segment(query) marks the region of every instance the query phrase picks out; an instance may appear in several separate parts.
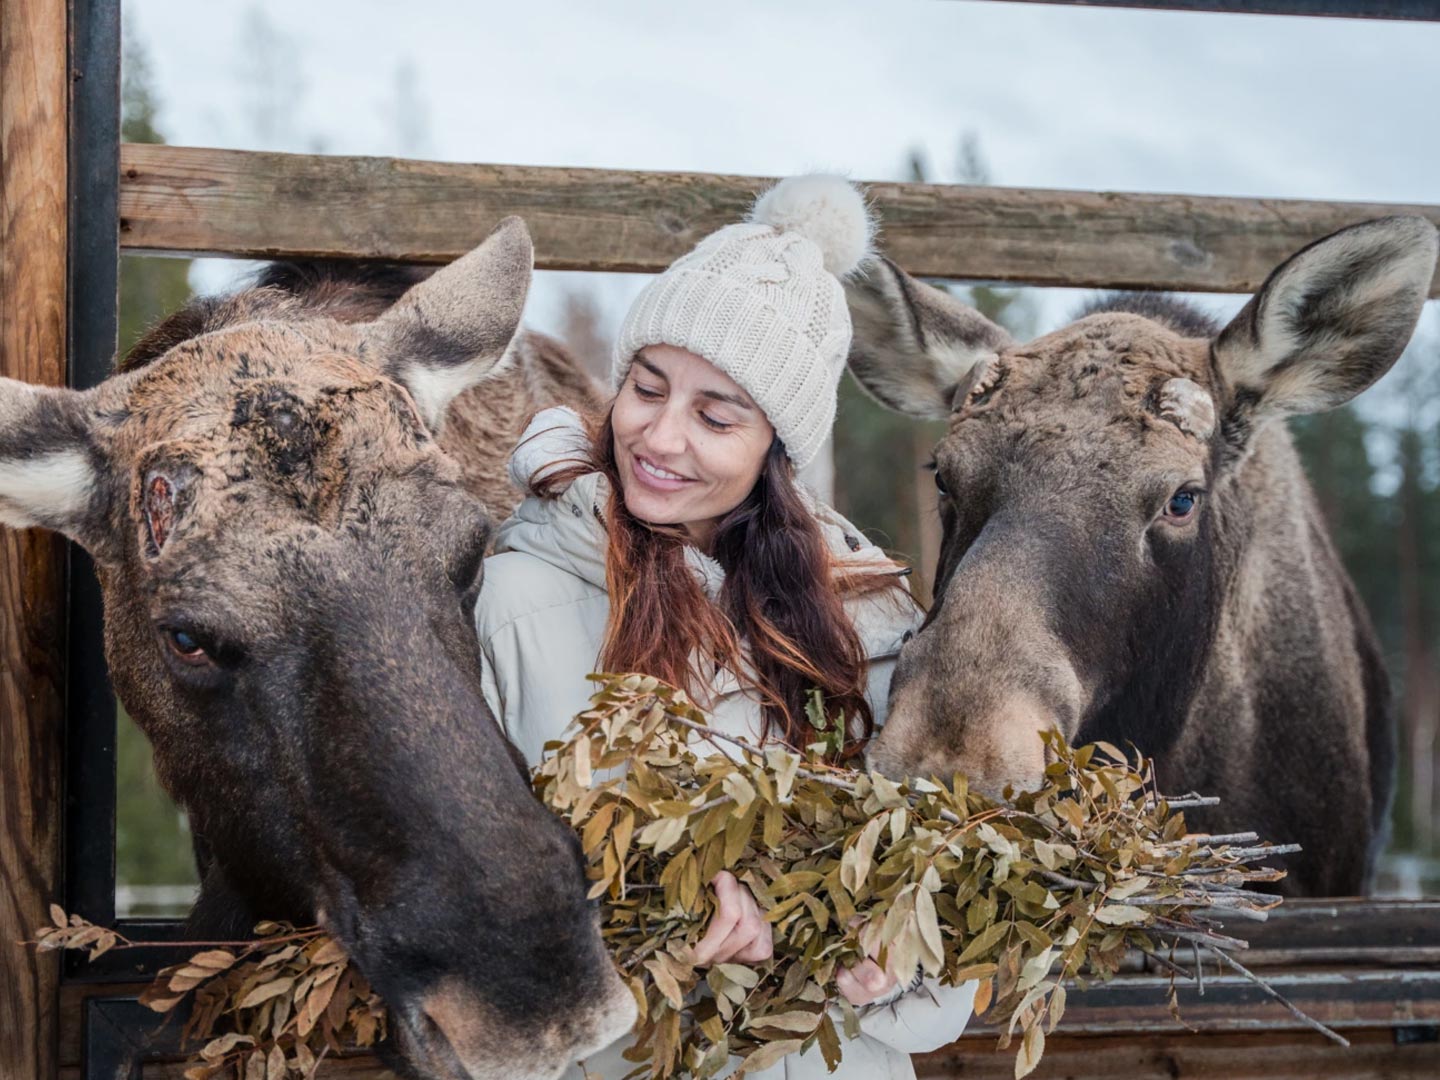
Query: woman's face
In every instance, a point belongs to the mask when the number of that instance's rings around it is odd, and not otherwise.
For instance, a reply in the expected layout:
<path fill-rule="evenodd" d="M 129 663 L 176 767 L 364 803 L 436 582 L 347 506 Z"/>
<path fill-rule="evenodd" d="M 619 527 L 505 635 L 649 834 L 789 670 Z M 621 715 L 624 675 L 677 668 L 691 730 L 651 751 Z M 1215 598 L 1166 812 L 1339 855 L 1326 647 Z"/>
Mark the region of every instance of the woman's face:
<path fill-rule="evenodd" d="M 708 547 L 717 521 L 746 498 L 759 477 L 775 432 L 760 409 L 739 385 L 699 355 L 671 345 L 652 345 L 639 351 L 614 403 L 612 418 L 615 456 L 626 507 L 637 519 L 654 524 L 682 524 L 699 547 Z"/>

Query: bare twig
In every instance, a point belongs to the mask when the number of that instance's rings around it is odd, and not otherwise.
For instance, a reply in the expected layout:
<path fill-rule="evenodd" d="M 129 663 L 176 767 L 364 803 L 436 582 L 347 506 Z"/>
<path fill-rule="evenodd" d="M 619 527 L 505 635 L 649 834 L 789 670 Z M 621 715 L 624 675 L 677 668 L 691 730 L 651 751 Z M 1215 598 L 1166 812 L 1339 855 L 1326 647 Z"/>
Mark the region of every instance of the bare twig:
<path fill-rule="evenodd" d="M 1213 855 L 1244 861 L 1274 855 L 1292 854 L 1301 852 L 1303 848 L 1298 844 L 1278 844 L 1276 845 L 1262 845 L 1250 848 L 1237 848 L 1218 851 L 1203 846 L 1196 851 L 1210 851 Z"/>
<path fill-rule="evenodd" d="M 1310 1017 L 1276 990 L 1270 984 L 1223 951 L 1207 944 L 1206 948 L 1220 961 L 1259 987 L 1268 995 L 1282 1005 L 1298 1020 L 1308 1027 L 1320 1033 L 1332 1041 L 1343 1047 L 1350 1047 L 1349 1041 L 1333 1029 Z"/>
<path fill-rule="evenodd" d="M 1159 845 L 1164 848 L 1177 847 L 1189 843 L 1197 843 L 1201 846 L 1211 846 L 1215 844 L 1244 844 L 1259 841 L 1259 835 L 1254 832 L 1241 832 L 1230 834 L 1206 834 L 1200 833 L 1190 834 L 1180 839 Z"/>
<path fill-rule="evenodd" d="M 1199 898 L 1144 896 L 1138 895 L 1123 899 L 1122 903 L 1138 907 L 1154 907 L 1159 906 L 1210 910 L 1220 913 L 1223 918 L 1234 917 L 1255 921 L 1267 921 L 1269 915 L 1266 910 L 1227 904 L 1218 897 L 1214 899 Z"/>
<path fill-rule="evenodd" d="M 1088 883 L 1048 870 L 1040 870 L 1040 876 L 1045 879 L 1065 888 L 1076 889 L 1086 892 L 1093 892 L 1098 886 L 1094 883 Z"/>
<path fill-rule="evenodd" d="M 1232 950 L 1241 950 L 1250 948 L 1248 941 L 1221 934 L 1207 927 L 1191 926 L 1161 917 L 1156 919 L 1153 929 L 1155 933 L 1169 938 Z"/>
<path fill-rule="evenodd" d="M 1218 797 L 1203 796 L 1194 792 L 1172 798 L 1160 796 L 1151 802 L 1164 802 L 1171 810 L 1220 805 L 1222 800 Z"/>
<path fill-rule="evenodd" d="M 1173 962 L 1148 949 L 1141 948 L 1140 952 L 1172 973 L 1192 982 L 1196 980 L 1194 975 Z"/>

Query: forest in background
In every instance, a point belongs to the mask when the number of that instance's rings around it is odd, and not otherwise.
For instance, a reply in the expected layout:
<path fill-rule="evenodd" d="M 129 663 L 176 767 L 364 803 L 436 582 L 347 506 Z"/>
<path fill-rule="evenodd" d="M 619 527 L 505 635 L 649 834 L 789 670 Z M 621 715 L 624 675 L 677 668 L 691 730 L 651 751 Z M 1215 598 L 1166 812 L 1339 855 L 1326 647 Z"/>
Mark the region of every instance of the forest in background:
<path fill-rule="evenodd" d="M 1299 419 L 1291 424 L 1335 543 L 1375 622 L 1395 684 L 1400 759 L 1391 848 L 1382 885 L 1390 893 L 1440 892 L 1440 802 L 1436 792 L 1437 732 L 1440 723 L 1440 340 L 1420 336 L 1396 370 L 1368 395 L 1366 405 Z M 883 546 L 916 567 L 912 581 L 927 598 L 940 540 L 933 479 L 923 468 L 944 425 L 919 423 L 883 410 L 846 377 L 842 383 L 835 442 L 836 506 Z M 188 831 L 154 774 L 148 744 L 121 710 L 118 743 L 117 867 L 122 909 L 136 915 L 183 912 L 194 876 Z M 297 92 L 286 40 L 256 11 L 241 46 L 255 94 L 242 105 L 247 124 L 270 140 L 289 122 L 288 100 Z M 122 354 L 149 324 L 183 304 L 191 294 L 189 260 L 126 256 L 121 260 L 119 348 Z M 122 137 L 131 142 L 163 142 L 148 57 L 135 35 L 127 30 L 123 62 Z M 938 283 L 973 304 L 1022 340 L 1041 332 L 1034 290 Z M 398 152 L 419 156 L 427 143 L 426 111 L 415 90 L 413 69 L 396 70 L 385 117 Z M 568 298 L 559 335 L 597 370 L 603 370 L 607 351 L 603 314 L 593 294 L 577 288 Z M 908 179 L 969 183 L 991 183 L 978 140 L 960 137 L 955 164 L 947 175 L 934 175 L 917 152 L 902 170 Z M 286 138 L 314 152 L 324 151 L 322 138 L 287 131 Z"/>

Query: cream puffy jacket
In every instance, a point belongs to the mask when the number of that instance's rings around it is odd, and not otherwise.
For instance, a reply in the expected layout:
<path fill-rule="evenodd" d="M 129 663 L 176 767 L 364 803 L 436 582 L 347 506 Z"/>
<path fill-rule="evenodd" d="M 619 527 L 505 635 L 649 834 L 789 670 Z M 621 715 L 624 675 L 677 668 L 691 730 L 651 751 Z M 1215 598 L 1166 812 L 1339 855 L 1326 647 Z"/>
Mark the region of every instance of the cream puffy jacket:
<path fill-rule="evenodd" d="M 485 576 L 476 610 L 486 702 L 531 766 L 539 761 L 544 742 L 561 738 L 573 716 L 585 707 L 594 686 L 585 677 L 595 669 L 609 613 L 604 571 L 606 536 L 603 516 L 609 489 L 602 475 L 583 475 L 555 499 L 527 497 L 498 532 L 495 554 L 485 562 Z M 829 1075 L 817 1047 L 752 1075 L 757 1080 L 798 1080 L 831 1076 L 856 1080 L 914 1080 L 909 1054 L 935 1050 L 960 1036 L 970 1016 L 975 986 L 945 987 L 930 979 L 889 1003 L 861 1010 L 861 1037 L 845 1043 L 839 1071 Z M 870 659 L 869 697 L 877 723 L 883 722 L 890 677 L 901 642 L 918 624 L 918 613 L 909 599 L 896 591 L 854 601 L 846 606 Z M 763 736 L 759 703 L 723 669 L 714 680 L 711 722 L 722 731 L 759 742 Z M 888 564 L 883 555 L 835 511 L 817 503 L 813 506 L 830 550 L 842 564 Z M 511 476 L 521 487 L 551 460 L 567 457 L 554 438 L 524 441 L 511 462 Z M 614 1080 L 636 1067 L 622 1059 L 623 1041 L 586 1060 L 589 1074 Z M 724 573 L 714 561 L 690 547 L 686 557 L 710 598 L 718 596 Z M 527 435 L 548 424 L 575 436 L 573 422 L 558 410 L 547 410 L 533 422 Z M 583 1076 L 577 1066 L 565 1080 Z"/>

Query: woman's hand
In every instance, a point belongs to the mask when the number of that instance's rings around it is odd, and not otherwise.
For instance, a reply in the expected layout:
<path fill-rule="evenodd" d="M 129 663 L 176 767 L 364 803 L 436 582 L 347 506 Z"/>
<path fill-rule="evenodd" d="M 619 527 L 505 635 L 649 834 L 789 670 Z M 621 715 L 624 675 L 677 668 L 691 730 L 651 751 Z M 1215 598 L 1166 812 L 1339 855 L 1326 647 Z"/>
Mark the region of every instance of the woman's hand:
<path fill-rule="evenodd" d="M 706 934 L 692 949 L 692 961 L 697 966 L 737 961 L 756 965 L 773 957 L 773 929 L 763 918 L 752 894 L 728 871 L 721 871 L 712 882 L 718 903 Z"/>
<path fill-rule="evenodd" d="M 891 994 L 899 984 L 897 979 L 884 969 L 873 959 L 867 958 L 851 968 L 836 970 L 836 986 L 850 1004 L 857 1007 L 870 1004 Z"/>
<path fill-rule="evenodd" d="M 899 980 L 875 961 L 879 946 L 863 960 L 851 968 L 837 970 L 835 978 L 837 987 L 850 1004 L 857 1007 L 870 1004 L 891 994 L 899 985 Z M 849 923 L 851 929 L 858 927 L 862 921 L 858 916 Z"/>

